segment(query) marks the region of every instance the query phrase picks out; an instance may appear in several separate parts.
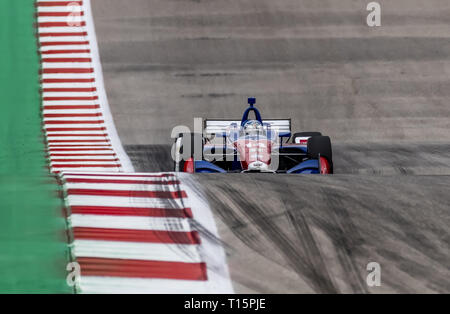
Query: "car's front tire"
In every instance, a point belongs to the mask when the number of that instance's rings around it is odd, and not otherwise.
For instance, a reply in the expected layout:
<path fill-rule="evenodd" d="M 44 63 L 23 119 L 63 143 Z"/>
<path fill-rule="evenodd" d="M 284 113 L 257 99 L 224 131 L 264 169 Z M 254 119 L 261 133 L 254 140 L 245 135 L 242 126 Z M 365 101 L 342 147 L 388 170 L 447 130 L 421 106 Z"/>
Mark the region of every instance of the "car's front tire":
<path fill-rule="evenodd" d="M 333 173 L 333 168 L 332 149 L 330 137 L 326 136 L 313 136 L 308 139 L 307 150 L 308 157 L 312 159 L 318 159 L 320 163 L 320 157 L 324 158 L 328 161 L 329 165 L 328 173 Z"/>
<path fill-rule="evenodd" d="M 190 159 L 197 160 L 202 160 L 203 152 L 203 137 L 201 133 L 180 133 L 178 137 L 175 141 L 174 147 L 175 151 L 173 155 L 174 159 L 174 171 L 183 172 L 185 161 Z"/>

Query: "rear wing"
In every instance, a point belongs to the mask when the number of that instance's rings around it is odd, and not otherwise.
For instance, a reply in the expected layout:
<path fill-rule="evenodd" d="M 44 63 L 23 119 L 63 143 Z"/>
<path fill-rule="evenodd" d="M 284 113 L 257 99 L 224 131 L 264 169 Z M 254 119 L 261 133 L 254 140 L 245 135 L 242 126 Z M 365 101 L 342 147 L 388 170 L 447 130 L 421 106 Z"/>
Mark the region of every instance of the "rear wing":
<path fill-rule="evenodd" d="M 230 120 L 210 119 L 206 119 L 204 123 L 204 129 L 206 134 L 214 134 L 217 136 L 225 136 L 226 131 L 229 126 L 233 124 L 240 126 L 241 124 L 241 120 Z M 277 131 L 280 137 L 291 137 L 291 119 L 272 119 L 270 120 L 263 120 L 263 124 L 269 124 L 271 129 Z"/>

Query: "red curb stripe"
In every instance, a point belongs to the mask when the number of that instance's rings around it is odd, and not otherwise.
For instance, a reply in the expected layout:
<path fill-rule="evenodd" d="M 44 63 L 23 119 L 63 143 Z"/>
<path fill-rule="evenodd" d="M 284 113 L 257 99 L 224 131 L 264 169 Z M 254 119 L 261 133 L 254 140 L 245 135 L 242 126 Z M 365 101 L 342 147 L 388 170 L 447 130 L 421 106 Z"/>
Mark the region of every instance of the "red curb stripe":
<path fill-rule="evenodd" d="M 92 62 L 92 59 L 90 58 L 44 58 L 43 57 L 42 62 L 53 63 L 66 63 L 64 62 L 71 63 L 87 63 Z"/>
<path fill-rule="evenodd" d="M 108 139 L 100 140 L 95 140 L 86 139 L 82 140 L 48 140 L 48 143 L 52 144 L 53 143 L 109 143 L 109 141 Z"/>
<path fill-rule="evenodd" d="M 44 7 L 61 6 L 66 6 L 70 4 L 79 5 L 80 7 L 83 3 L 83 1 L 39 1 L 41 2 L 36 2 L 36 6 L 40 7 Z"/>
<path fill-rule="evenodd" d="M 49 151 L 52 152 L 57 152 L 68 151 L 72 152 L 79 151 L 113 151 L 113 149 L 111 148 L 49 148 Z"/>
<path fill-rule="evenodd" d="M 157 181 L 129 180 L 123 180 L 105 179 L 101 179 L 79 178 L 68 178 L 67 177 L 66 182 L 71 183 L 83 183 L 104 184 L 130 184 L 151 185 L 179 185 L 180 181 L 176 180 L 170 181 Z"/>
<path fill-rule="evenodd" d="M 197 231 L 193 231 L 189 232 L 169 231 L 144 230 L 122 229 L 99 228 L 74 227 L 73 230 L 74 239 L 109 241 L 131 242 L 150 243 L 180 244 L 193 245 L 200 244 L 200 238 Z"/>
<path fill-rule="evenodd" d="M 119 190 L 113 190 L 91 189 L 68 189 L 67 192 L 68 195 L 86 195 L 103 196 L 126 197 L 134 197 L 157 198 L 176 199 L 183 198 L 187 197 L 186 191 L 174 191 L 176 192 L 168 191 L 153 191 Z"/>
<path fill-rule="evenodd" d="M 72 214 L 82 214 L 101 215 L 124 216 L 154 217 L 186 218 L 193 218 L 192 210 L 189 208 L 176 209 L 160 208 L 148 208 L 126 207 L 97 206 L 71 206 L 71 210 Z"/>
<path fill-rule="evenodd" d="M 70 50 L 53 50 L 43 51 L 39 52 L 43 55 L 46 54 L 69 54 L 86 53 L 90 53 L 90 49 L 74 49 Z"/>
<path fill-rule="evenodd" d="M 40 46 L 56 46 L 73 45 L 89 45 L 89 41 L 77 41 L 61 42 L 57 41 L 59 42 L 42 42 L 41 41 Z"/>
<path fill-rule="evenodd" d="M 91 79 L 44 79 L 40 82 L 45 83 L 91 83 L 95 82 L 95 79 L 93 78 L 89 78 Z"/>
<path fill-rule="evenodd" d="M 37 35 L 40 37 L 75 37 L 79 36 L 80 37 L 87 36 L 87 32 L 44 32 Z"/>
<path fill-rule="evenodd" d="M 82 22 L 74 22 L 74 25 L 69 25 L 69 23 L 67 22 L 42 22 L 38 23 L 38 27 L 42 28 L 59 27 L 82 27 L 86 26 L 86 24 L 83 20 Z"/>
<path fill-rule="evenodd" d="M 76 261 L 80 264 L 82 276 L 100 276 L 119 277 L 142 278 L 155 278 L 204 281 L 207 280 L 207 269 L 205 263 L 187 263 L 177 262 L 157 261 L 135 260 L 119 259 L 99 258 L 79 257 Z"/>
<path fill-rule="evenodd" d="M 51 167 L 54 168 L 119 168 L 122 166 L 119 164 L 52 164 Z"/>
<path fill-rule="evenodd" d="M 57 120 L 53 121 L 49 120 L 51 121 L 44 121 L 45 124 L 102 124 L 106 121 L 102 120 L 82 121 L 75 121 L 69 120 L 71 121 L 65 120 Z"/>
<path fill-rule="evenodd" d="M 74 145 L 66 144 L 53 144 L 49 146 L 50 150 L 52 148 L 70 148 L 75 149 L 83 147 L 102 147 L 106 149 L 107 148 L 112 146 L 109 144 L 105 145 L 93 144 L 84 145 L 86 144 L 78 144 Z"/>
<path fill-rule="evenodd" d="M 76 147 L 110 147 L 110 145 L 105 145 L 85 144 L 78 144 L 74 145 L 66 144 L 51 144 L 54 143 L 90 143 L 94 142 L 101 143 L 108 143 L 108 141 L 100 140 L 97 141 L 95 140 L 52 140 L 47 142 L 51 143 L 49 147 L 54 148 L 59 147 L 63 148 Z"/>
<path fill-rule="evenodd" d="M 88 73 L 93 73 L 95 69 L 91 68 L 46 68 L 41 70 L 41 72 L 44 74 L 48 74 L 67 73 L 72 74 L 77 73 L 75 74 Z"/>
<path fill-rule="evenodd" d="M 98 90 L 94 87 L 90 88 L 45 88 L 44 87 L 43 92 L 94 92 Z"/>
<path fill-rule="evenodd" d="M 159 177 L 157 178 L 166 177 L 175 177 L 175 175 L 170 173 L 156 174 L 134 174 L 126 173 L 128 174 L 122 173 L 105 174 L 103 173 L 66 173 L 63 175 L 68 176 L 85 176 L 89 177 L 90 176 L 111 177 L 131 177 L 148 178 L 152 178 Z"/>
<path fill-rule="evenodd" d="M 46 101 L 72 101 L 70 100 L 81 101 L 98 100 L 98 96 L 92 96 L 90 97 L 43 97 L 43 100 Z"/>
<path fill-rule="evenodd" d="M 60 134 L 56 133 L 58 134 L 47 134 L 48 137 L 106 137 L 109 135 L 105 134 L 69 134 Z"/>
<path fill-rule="evenodd" d="M 100 113 L 74 113 L 72 114 L 44 114 L 44 118 L 51 118 L 68 117 L 98 117 L 103 115 Z"/>
<path fill-rule="evenodd" d="M 77 12 L 38 12 L 37 15 L 39 17 L 59 17 L 76 16 L 84 16 L 84 12 L 83 11 L 79 11 Z"/>
<path fill-rule="evenodd" d="M 53 159 L 50 161 L 55 162 L 116 162 L 120 160 L 118 159 L 86 159 L 82 158 L 84 159 Z"/>
<path fill-rule="evenodd" d="M 104 127 L 100 127 L 96 128 L 94 127 L 92 128 L 46 128 L 46 131 L 49 132 L 56 132 L 63 131 L 61 132 L 72 131 L 104 131 L 107 129 Z"/>
<path fill-rule="evenodd" d="M 90 156 L 97 157 L 109 156 L 113 157 L 117 155 L 113 153 L 95 154 L 89 154 L 91 153 L 85 154 L 75 154 L 57 153 L 53 153 L 48 156 L 53 157 L 79 157 L 86 156 L 86 157 Z"/>
<path fill-rule="evenodd" d="M 45 111 L 46 110 L 63 110 L 82 109 L 98 109 L 101 107 L 98 105 L 47 105 L 43 107 Z M 92 130 L 98 130 L 102 128 L 96 128 L 98 129 L 93 128 Z M 105 129 L 104 127 L 103 130 Z"/>

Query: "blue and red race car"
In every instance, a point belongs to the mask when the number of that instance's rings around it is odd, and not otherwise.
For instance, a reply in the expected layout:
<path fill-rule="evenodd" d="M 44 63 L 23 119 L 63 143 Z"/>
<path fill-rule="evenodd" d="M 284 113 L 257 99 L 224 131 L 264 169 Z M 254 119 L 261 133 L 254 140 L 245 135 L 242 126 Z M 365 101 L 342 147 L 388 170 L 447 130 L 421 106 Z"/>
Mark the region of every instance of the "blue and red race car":
<path fill-rule="evenodd" d="M 249 107 L 245 111 L 241 120 L 228 120 L 206 119 L 203 124 L 204 128 L 202 133 L 186 133 L 178 134 L 172 152 L 175 163 L 175 172 L 206 173 L 265 172 L 295 174 L 329 174 L 333 173 L 332 151 L 330 138 L 318 132 L 303 132 L 291 134 L 291 119 L 281 119 L 263 120 L 259 111 L 255 106 L 255 98 L 248 98 Z M 253 112 L 254 118 L 249 117 Z"/>

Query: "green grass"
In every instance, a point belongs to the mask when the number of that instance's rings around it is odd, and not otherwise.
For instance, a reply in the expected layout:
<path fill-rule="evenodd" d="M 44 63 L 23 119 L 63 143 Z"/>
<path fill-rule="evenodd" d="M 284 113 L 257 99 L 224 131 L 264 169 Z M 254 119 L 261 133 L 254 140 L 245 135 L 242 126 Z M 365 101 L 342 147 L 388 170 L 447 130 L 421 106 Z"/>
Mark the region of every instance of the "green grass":
<path fill-rule="evenodd" d="M 33 27 L 35 10 L 34 0 L 0 0 L 0 37 L 1 41 L 0 52 L 0 293 L 62 293 L 72 291 L 65 283 L 65 269 L 67 261 L 67 246 L 65 236 L 65 220 L 63 216 L 63 204 L 58 195 L 59 186 L 54 178 L 48 173 L 44 141 L 41 124 L 41 100 L 39 90 L 39 57 L 37 51 L 37 41 Z"/>

